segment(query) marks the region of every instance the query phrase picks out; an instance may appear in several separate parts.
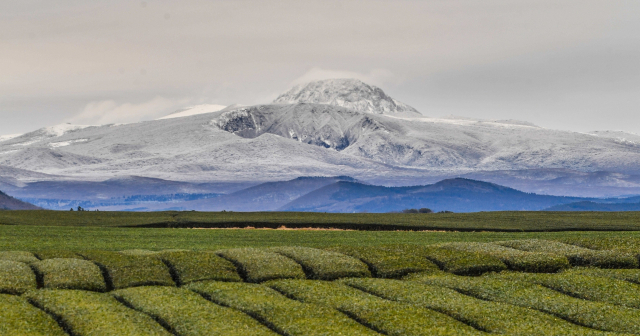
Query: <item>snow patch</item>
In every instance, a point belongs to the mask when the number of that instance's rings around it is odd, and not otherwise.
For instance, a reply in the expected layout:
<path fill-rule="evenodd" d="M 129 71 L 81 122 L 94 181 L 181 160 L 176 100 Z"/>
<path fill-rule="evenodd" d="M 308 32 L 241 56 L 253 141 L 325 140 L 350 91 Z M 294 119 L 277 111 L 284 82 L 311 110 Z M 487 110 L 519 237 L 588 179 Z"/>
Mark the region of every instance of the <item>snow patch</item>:
<path fill-rule="evenodd" d="M 462 126 L 487 125 L 506 128 L 534 128 L 539 129 L 540 127 L 532 123 L 524 121 L 514 120 L 488 120 L 459 117 L 443 117 L 439 118 L 421 117 L 420 118 L 385 115 L 388 117 L 410 121 L 415 121 L 429 123 L 435 123 L 448 124 Z"/>
<path fill-rule="evenodd" d="M 422 115 L 415 109 L 388 96 L 384 91 L 377 87 L 369 85 L 357 79 L 330 79 L 328 80 L 322 80 L 296 86 L 284 93 L 273 101 L 277 104 L 287 104 L 304 103 L 323 104 L 339 106 L 366 113 L 403 116 L 408 117 L 418 117 Z"/>
<path fill-rule="evenodd" d="M 10 135 L 4 135 L 0 136 L 0 142 L 8 140 L 21 136 L 23 134 L 12 134 Z"/>
<path fill-rule="evenodd" d="M 42 138 L 40 137 L 33 139 L 29 141 L 21 142 L 22 143 L 11 144 L 11 146 L 28 146 L 36 143 L 42 140 Z"/>
<path fill-rule="evenodd" d="M 69 132 L 87 128 L 89 127 L 93 127 L 93 125 L 76 125 L 70 124 L 66 123 L 68 124 L 61 124 L 44 128 L 43 129 L 44 133 L 51 136 L 59 137 Z"/>
<path fill-rule="evenodd" d="M 584 133 L 586 134 L 602 138 L 608 138 L 613 139 L 619 143 L 626 144 L 640 144 L 640 135 L 633 133 L 621 131 L 592 131 L 594 132 Z"/>
<path fill-rule="evenodd" d="M 50 143 L 49 146 L 53 148 L 63 147 L 68 146 L 72 144 L 86 142 L 89 140 L 87 139 L 78 139 L 74 140 L 59 142 Z"/>
<path fill-rule="evenodd" d="M 0 155 L 4 155 L 9 154 L 20 151 L 18 150 L 7 150 L 9 151 L 0 152 Z"/>
<path fill-rule="evenodd" d="M 156 120 L 162 120 L 176 118 L 184 117 L 202 114 L 208 113 L 217 112 L 227 107 L 223 105 L 211 104 L 203 104 L 201 105 L 192 106 L 175 112 L 169 115 L 162 117 Z"/>

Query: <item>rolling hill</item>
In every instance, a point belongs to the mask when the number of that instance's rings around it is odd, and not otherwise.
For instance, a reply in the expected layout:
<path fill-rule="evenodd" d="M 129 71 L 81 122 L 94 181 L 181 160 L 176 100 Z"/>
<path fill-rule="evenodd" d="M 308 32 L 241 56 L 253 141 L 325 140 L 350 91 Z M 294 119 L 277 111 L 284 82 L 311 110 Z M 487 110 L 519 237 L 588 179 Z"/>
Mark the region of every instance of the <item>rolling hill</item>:
<path fill-rule="evenodd" d="M 19 200 L 8 195 L 1 191 L 0 192 L 0 210 L 37 210 L 41 208 L 26 202 Z"/>
<path fill-rule="evenodd" d="M 474 212 L 479 211 L 526 210 L 541 210 L 551 206 L 583 200 L 579 198 L 551 196 L 526 193 L 513 189 L 491 183 L 459 178 L 440 181 L 431 185 L 407 187 L 386 187 L 370 185 L 354 182 L 339 182 L 326 186 L 301 197 L 279 209 L 283 211 L 345 212 L 389 212 L 412 208 L 429 208 L 435 211 Z"/>

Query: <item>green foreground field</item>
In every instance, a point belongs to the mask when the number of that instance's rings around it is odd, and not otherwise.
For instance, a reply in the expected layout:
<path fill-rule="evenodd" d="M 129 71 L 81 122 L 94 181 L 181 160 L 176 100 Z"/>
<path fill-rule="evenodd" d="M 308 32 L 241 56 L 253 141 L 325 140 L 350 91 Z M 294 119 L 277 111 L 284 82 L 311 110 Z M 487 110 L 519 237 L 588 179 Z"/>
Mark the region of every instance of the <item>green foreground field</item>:
<path fill-rule="evenodd" d="M 637 213 L 533 213 L 516 212 L 465 214 L 382 214 L 214 213 L 168 212 L 158 213 L 0 212 L 0 335 L 439 335 L 640 335 L 640 234 Z M 359 230 L 298 230 L 245 228 L 227 229 L 223 227 L 286 227 L 346 228 Z M 220 228 L 188 228 L 200 226 Z"/>
<path fill-rule="evenodd" d="M 324 248 L 290 246 L 211 249 L 204 251 L 167 249 L 155 251 L 140 249 L 113 251 L 102 250 L 44 249 L 0 252 L 0 335 L 357 335 L 625 335 L 640 334 L 640 237 L 612 237 L 558 236 L 555 240 L 529 239 L 421 244 L 336 245 Z M 397 232 L 418 235 L 423 232 Z M 248 232 L 284 232 L 252 230 Z M 197 230 L 172 229 L 177 232 Z"/>

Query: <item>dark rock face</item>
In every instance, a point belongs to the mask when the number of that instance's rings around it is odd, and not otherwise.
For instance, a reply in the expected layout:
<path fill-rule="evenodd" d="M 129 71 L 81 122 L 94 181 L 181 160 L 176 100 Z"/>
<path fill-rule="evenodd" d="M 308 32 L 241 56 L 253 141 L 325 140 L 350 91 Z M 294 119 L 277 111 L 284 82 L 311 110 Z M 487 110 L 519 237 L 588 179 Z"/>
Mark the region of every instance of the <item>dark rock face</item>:
<path fill-rule="evenodd" d="M 254 138 L 262 134 L 268 133 L 292 139 L 297 141 L 340 151 L 345 149 L 358 140 L 364 134 L 385 130 L 384 125 L 371 118 L 367 114 L 335 106 L 315 104 L 292 104 L 290 105 L 264 105 L 245 108 L 224 113 L 217 122 L 217 126 L 221 129 L 245 138 Z"/>

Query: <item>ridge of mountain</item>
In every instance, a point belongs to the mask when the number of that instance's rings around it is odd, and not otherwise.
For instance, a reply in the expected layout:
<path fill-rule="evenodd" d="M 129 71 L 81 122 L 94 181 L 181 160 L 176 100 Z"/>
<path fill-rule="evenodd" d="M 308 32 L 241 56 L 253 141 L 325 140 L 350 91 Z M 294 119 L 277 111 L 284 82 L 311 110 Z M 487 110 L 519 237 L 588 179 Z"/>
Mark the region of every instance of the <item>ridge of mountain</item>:
<path fill-rule="evenodd" d="M 435 211 L 471 212 L 484 211 L 529 210 L 541 210 L 556 205 L 592 199 L 569 197 L 541 195 L 523 192 L 496 184 L 461 178 L 447 179 L 431 185 L 404 187 L 386 187 L 370 185 L 354 182 L 337 182 L 316 190 L 297 199 L 279 209 L 281 211 L 343 212 L 389 212 L 412 208 L 429 208 Z"/>
<path fill-rule="evenodd" d="M 8 195 L 1 191 L 0 192 L 0 210 L 40 210 L 41 208 L 34 205 L 17 199 Z"/>
<path fill-rule="evenodd" d="M 22 191 L 21 199 L 45 208 L 60 210 L 81 206 L 86 209 L 141 211 L 180 210 L 219 211 L 311 211 L 334 212 L 391 212 L 411 208 L 430 208 L 436 211 L 448 210 L 458 212 L 509 210 L 560 210 L 564 211 L 589 210 L 584 204 L 602 210 L 618 208 L 622 211 L 633 210 L 640 200 L 640 196 L 621 198 L 588 198 L 542 195 L 524 192 L 498 184 L 462 178 L 446 179 L 432 184 L 402 187 L 391 187 L 367 184 L 347 176 L 324 177 L 320 176 L 306 176 L 286 181 L 270 182 L 246 186 L 238 184 L 198 184 L 132 176 L 115 178 L 100 182 L 49 181 L 29 183 Z M 51 198 L 31 198 L 30 195 L 43 195 Z"/>
<path fill-rule="evenodd" d="M 273 103 L 280 104 L 289 104 L 304 103 L 323 104 L 339 106 L 362 112 L 377 114 L 384 114 L 409 117 L 420 117 L 423 115 L 412 107 L 396 100 L 387 95 L 383 90 L 375 86 L 369 85 L 357 79 L 331 79 L 315 81 L 294 86 L 293 88 L 277 97 Z"/>
<path fill-rule="evenodd" d="M 640 211 L 640 203 L 602 203 L 591 201 L 581 201 L 579 202 L 572 202 L 572 203 L 556 205 L 545 209 L 545 211 L 592 211 L 607 212 L 630 211 Z"/>
<path fill-rule="evenodd" d="M 223 210 L 232 211 L 273 211 L 281 207 L 303 195 L 330 184 L 344 181 L 357 182 L 356 179 L 346 176 L 323 177 L 321 176 L 305 176 L 287 181 L 267 182 L 212 199 L 204 199 L 173 204 L 172 206 L 190 210 L 211 211 L 219 211 Z"/>
<path fill-rule="evenodd" d="M 325 186 L 333 183 L 345 181 L 354 182 L 358 180 L 347 176 L 322 177 L 306 176 L 287 181 L 275 182 L 268 182 L 264 183 L 226 195 L 222 195 L 214 200 L 202 200 L 194 201 L 179 205 L 188 209 L 208 211 L 218 211 L 222 210 L 241 211 L 272 211 L 277 209 L 296 199 L 301 196 Z"/>

